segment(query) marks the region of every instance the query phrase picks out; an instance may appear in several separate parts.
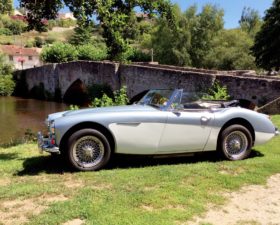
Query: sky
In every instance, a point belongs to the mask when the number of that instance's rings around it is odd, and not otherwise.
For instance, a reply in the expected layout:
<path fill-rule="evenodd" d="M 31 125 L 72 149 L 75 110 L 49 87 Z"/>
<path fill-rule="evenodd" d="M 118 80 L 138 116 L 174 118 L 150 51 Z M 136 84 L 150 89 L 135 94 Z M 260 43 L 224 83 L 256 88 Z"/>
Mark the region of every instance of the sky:
<path fill-rule="evenodd" d="M 225 28 L 228 29 L 235 28 L 239 26 L 238 22 L 240 19 L 242 11 L 244 7 L 249 7 L 256 10 L 260 13 L 261 17 L 263 17 L 266 10 L 271 7 L 273 0 L 171 0 L 172 3 L 176 3 L 180 5 L 181 9 L 184 11 L 189 7 L 195 4 L 197 5 L 200 10 L 207 3 L 213 4 L 223 9 L 225 14 L 224 13 Z M 14 0 L 15 7 L 18 7 L 19 3 L 18 4 L 19 0 Z M 67 11 L 67 8 L 62 11 Z"/>
<path fill-rule="evenodd" d="M 239 26 L 238 21 L 240 20 L 243 8 L 245 7 L 249 7 L 256 10 L 260 13 L 261 17 L 263 17 L 266 10 L 272 6 L 273 0 L 171 0 L 171 2 L 179 4 L 181 8 L 184 12 L 187 8 L 195 4 L 197 5 L 200 10 L 205 4 L 213 4 L 223 9 L 224 9 L 224 14 L 225 28 L 229 29 L 231 28 L 235 28 Z"/>

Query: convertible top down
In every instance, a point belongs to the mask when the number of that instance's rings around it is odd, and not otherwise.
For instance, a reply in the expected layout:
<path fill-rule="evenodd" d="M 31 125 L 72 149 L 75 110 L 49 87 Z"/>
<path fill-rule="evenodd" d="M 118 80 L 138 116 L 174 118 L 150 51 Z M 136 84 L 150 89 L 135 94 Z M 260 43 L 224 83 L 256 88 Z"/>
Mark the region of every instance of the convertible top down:
<path fill-rule="evenodd" d="M 179 154 L 219 150 L 228 160 L 240 160 L 248 157 L 251 151 L 252 146 L 262 144 L 266 142 L 279 133 L 270 120 L 268 116 L 240 107 L 240 102 L 235 100 L 228 102 L 207 100 L 207 96 L 197 93 L 185 92 L 181 89 L 171 90 L 151 90 L 136 104 L 127 106 L 109 107 L 60 112 L 49 115 L 46 121 L 49 129 L 48 137 L 44 138 L 40 131 L 38 135 L 38 143 L 41 150 L 55 154 L 63 154 L 77 170 L 97 170 L 105 166 L 112 154 L 159 155 Z"/>

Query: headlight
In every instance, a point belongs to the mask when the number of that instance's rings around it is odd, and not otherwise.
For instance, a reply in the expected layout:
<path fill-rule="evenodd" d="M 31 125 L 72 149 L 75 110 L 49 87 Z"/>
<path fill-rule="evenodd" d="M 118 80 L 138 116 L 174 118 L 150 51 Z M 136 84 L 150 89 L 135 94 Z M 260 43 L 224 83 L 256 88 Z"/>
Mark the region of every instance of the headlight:
<path fill-rule="evenodd" d="M 51 122 L 50 120 L 50 130 L 51 134 L 55 134 L 55 124 L 53 119 Z"/>

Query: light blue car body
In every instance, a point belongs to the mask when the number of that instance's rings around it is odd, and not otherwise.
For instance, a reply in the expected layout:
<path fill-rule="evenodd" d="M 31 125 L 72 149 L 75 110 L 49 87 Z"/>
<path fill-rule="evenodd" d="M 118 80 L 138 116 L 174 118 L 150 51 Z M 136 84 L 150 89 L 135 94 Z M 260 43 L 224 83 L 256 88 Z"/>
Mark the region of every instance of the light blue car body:
<path fill-rule="evenodd" d="M 278 133 L 278 131 L 268 117 L 269 116 L 251 110 L 239 107 L 216 107 L 215 104 L 211 107 L 200 109 L 185 109 L 181 107 L 172 107 L 172 97 L 165 107 L 157 108 L 149 105 L 139 104 L 124 106 L 85 109 L 72 111 L 68 111 L 50 114 L 47 119 L 47 124 L 54 130 L 53 141 L 49 138 L 39 142 L 41 149 L 48 152 L 59 153 L 63 142 L 67 141 L 69 134 L 81 127 L 91 128 L 102 127 L 112 138 L 114 149 L 111 150 L 115 153 L 125 154 L 148 155 L 175 154 L 216 150 L 220 134 L 222 130 L 227 124 L 242 123 L 247 125 L 251 133 L 255 145 L 263 144 L 269 140 Z M 173 96 L 181 92 L 181 90 L 175 90 Z"/>

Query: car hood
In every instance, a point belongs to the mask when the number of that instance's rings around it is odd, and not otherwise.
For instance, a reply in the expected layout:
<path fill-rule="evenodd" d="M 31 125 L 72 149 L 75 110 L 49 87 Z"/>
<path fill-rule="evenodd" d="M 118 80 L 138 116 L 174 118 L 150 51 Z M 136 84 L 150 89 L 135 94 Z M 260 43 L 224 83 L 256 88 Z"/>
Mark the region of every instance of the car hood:
<path fill-rule="evenodd" d="M 60 112 L 48 115 L 48 120 L 55 120 L 56 118 L 63 117 L 74 116 L 78 115 L 80 116 L 88 114 L 99 113 L 97 114 L 110 113 L 130 112 L 149 111 L 156 111 L 157 109 L 153 107 L 145 105 L 131 105 L 127 106 L 118 106 L 108 107 L 92 108 L 77 110 L 75 110 Z"/>

